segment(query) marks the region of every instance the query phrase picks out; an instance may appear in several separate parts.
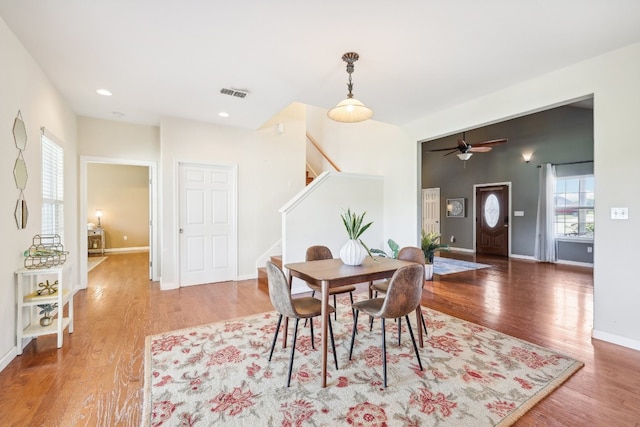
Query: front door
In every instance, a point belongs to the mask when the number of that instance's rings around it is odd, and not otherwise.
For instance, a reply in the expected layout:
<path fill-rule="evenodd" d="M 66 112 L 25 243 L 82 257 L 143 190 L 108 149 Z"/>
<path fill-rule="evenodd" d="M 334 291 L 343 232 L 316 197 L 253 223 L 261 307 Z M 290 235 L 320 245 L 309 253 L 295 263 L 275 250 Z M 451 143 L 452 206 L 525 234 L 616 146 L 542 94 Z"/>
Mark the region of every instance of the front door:
<path fill-rule="evenodd" d="M 180 254 L 180 286 L 235 280 L 237 259 L 236 255 L 236 189 L 235 168 L 227 166 L 180 164 L 179 168 Z"/>
<path fill-rule="evenodd" d="M 506 256 L 509 255 L 509 185 L 495 185 L 495 186 L 476 187 L 476 253 Z"/>

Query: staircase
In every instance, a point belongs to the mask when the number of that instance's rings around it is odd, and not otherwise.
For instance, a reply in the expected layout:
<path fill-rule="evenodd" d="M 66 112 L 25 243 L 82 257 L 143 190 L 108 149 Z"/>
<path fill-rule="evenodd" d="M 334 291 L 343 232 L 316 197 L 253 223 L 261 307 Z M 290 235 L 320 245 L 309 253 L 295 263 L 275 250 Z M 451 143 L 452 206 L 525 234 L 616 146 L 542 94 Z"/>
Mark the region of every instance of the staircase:
<path fill-rule="evenodd" d="M 268 293 L 268 279 L 266 267 L 258 267 L 258 289 Z M 279 255 L 275 256 L 271 256 L 269 260 L 282 269 L 282 257 Z"/>

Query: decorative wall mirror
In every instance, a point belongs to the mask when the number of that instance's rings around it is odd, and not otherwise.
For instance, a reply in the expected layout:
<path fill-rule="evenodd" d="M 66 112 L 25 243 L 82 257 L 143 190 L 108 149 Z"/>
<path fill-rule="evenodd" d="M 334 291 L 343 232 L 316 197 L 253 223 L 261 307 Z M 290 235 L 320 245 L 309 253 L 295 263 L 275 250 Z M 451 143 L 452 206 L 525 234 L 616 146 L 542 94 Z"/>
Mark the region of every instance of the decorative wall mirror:
<path fill-rule="evenodd" d="M 26 147 L 27 137 L 25 125 L 22 119 L 20 111 L 19 110 L 18 115 L 15 119 L 13 129 L 13 134 L 16 147 L 22 152 Z"/>
<path fill-rule="evenodd" d="M 26 228 L 28 217 L 28 210 L 26 201 L 24 198 L 24 191 L 26 187 L 28 176 L 26 165 L 23 156 L 23 149 L 25 151 L 27 139 L 26 128 L 20 111 L 15 119 L 13 129 L 13 135 L 15 144 L 19 151 L 14 168 L 14 179 L 17 187 L 20 191 L 19 197 L 16 204 L 14 215 L 18 229 L 22 229 Z"/>
<path fill-rule="evenodd" d="M 28 176 L 25 161 L 21 157 L 23 156 L 19 155 L 19 156 L 16 160 L 14 168 L 14 177 L 16 185 L 18 189 L 23 190 L 26 188 L 26 184 Z"/>

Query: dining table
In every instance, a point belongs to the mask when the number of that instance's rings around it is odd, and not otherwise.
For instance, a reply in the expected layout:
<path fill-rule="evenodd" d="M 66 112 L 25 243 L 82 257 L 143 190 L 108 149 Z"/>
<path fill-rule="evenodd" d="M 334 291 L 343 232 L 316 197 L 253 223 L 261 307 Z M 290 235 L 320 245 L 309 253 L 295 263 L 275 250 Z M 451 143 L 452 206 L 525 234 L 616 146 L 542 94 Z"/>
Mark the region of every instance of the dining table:
<path fill-rule="evenodd" d="M 329 314 L 329 289 L 346 285 L 368 282 L 370 286 L 372 281 L 391 278 L 397 269 L 414 263 L 397 259 L 375 256 L 377 257 L 367 257 L 362 264 L 354 266 L 344 264 L 342 260 L 338 258 L 285 264 L 284 266 L 288 271 L 288 278 L 290 287 L 294 277 L 298 278 L 307 282 L 321 287 L 321 388 L 326 387 L 327 367 L 327 354 L 328 348 L 327 341 Z M 420 305 L 416 311 L 418 323 L 418 337 L 421 348 L 423 345 L 422 329 L 420 325 Z M 286 347 L 286 332 L 283 338 Z"/>

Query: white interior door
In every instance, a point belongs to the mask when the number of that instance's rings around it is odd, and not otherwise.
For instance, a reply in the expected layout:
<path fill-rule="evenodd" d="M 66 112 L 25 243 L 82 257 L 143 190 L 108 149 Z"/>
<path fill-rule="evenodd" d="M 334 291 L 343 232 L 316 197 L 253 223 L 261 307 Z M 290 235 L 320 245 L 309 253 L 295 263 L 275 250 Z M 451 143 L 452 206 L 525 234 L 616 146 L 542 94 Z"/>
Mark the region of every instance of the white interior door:
<path fill-rule="evenodd" d="M 422 227 L 425 232 L 435 232 L 440 234 L 440 188 L 430 188 L 422 190 Z"/>
<path fill-rule="evenodd" d="M 235 280 L 237 270 L 236 241 L 236 178 L 235 167 L 227 166 L 180 164 L 179 168 L 180 220 L 180 286 Z"/>

